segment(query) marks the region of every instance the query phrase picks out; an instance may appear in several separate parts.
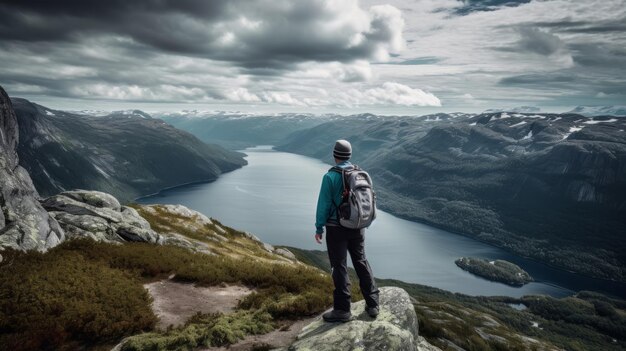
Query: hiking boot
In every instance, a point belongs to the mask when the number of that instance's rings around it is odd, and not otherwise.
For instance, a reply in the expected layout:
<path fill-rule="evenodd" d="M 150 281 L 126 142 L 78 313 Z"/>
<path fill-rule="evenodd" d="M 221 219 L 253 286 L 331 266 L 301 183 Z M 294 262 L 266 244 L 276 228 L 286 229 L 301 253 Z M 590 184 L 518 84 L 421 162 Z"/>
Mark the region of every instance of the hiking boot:
<path fill-rule="evenodd" d="M 335 310 L 334 309 L 331 311 L 323 314 L 322 316 L 324 321 L 329 322 L 346 322 L 351 320 L 351 312 L 349 311 Z"/>
<path fill-rule="evenodd" d="M 367 313 L 370 317 L 375 319 L 378 316 L 379 312 L 379 308 L 377 307 L 368 307 L 370 306 L 366 307 L 366 311 Z"/>

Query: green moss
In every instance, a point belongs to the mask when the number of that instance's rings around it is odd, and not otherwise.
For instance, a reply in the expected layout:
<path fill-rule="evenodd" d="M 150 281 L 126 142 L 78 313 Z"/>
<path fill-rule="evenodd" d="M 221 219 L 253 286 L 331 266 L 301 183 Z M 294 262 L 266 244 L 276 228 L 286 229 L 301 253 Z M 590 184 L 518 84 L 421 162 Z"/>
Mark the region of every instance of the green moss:
<path fill-rule="evenodd" d="M 207 244 L 218 253 L 227 254 L 237 256 L 249 256 L 271 260 L 275 260 L 276 257 L 266 251 L 263 247 L 262 243 L 247 238 L 244 233 L 223 225 L 217 220 L 211 218 L 211 223 L 207 223 L 202 225 L 190 226 L 189 223 L 198 223 L 194 217 L 190 218 L 168 211 L 165 207 L 158 205 L 149 206 L 154 210 L 149 212 L 145 206 L 136 204 L 129 205 L 136 209 L 142 217 L 146 219 L 154 230 L 160 233 L 167 233 L 174 232 L 184 236 L 190 239 L 196 240 Z M 226 242 L 221 241 L 226 238 Z"/>
<path fill-rule="evenodd" d="M 189 350 L 198 347 L 222 346 L 232 344 L 250 334 L 263 334 L 273 330 L 272 317 L 264 312 L 257 312 L 241 311 L 231 315 L 209 314 L 197 314 L 190 318 L 185 325 L 175 329 L 171 329 L 164 333 L 147 333 L 131 337 L 124 344 L 121 350 L 128 351 L 151 350 L 157 351 L 164 350 Z"/>

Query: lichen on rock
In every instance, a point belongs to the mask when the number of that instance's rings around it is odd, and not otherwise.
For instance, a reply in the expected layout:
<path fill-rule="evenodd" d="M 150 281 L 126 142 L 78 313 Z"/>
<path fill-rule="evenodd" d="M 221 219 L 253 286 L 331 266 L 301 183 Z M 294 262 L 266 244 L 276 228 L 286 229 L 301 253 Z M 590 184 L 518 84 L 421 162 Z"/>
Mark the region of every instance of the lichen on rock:
<path fill-rule="evenodd" d="M 109 242 L 139 241 L 143 242 L 158 243 L 162 241 L 159 235 L 151 228 L 149 223 L 133 208 L 120 205 L 117 199 L 111 195 L 103 192 L 83 190 L 66 191 L 47 198 L 41 202 L 44 208 L 58 221 L 69 237 L 88 237 L 95 240 Z"/>
<path fill-rule="evenodd" d="M 352 304 L 351 309 L 353 320 L 345 323 L 326 323 L 320 317 L 314 322 L 304 328 L 295 342 L 283 351 L 364 350 L 409 350 L 413 351 L 436 350 L 439 349 L 427 343 L 418 333 L 418 320 L 411 299 L 405 290 L 395 287 L 382 287 L 380 291 L 380 312 L 376 320 L 369 317 L 365 311 L 365 301 L 360 301 Z"/>

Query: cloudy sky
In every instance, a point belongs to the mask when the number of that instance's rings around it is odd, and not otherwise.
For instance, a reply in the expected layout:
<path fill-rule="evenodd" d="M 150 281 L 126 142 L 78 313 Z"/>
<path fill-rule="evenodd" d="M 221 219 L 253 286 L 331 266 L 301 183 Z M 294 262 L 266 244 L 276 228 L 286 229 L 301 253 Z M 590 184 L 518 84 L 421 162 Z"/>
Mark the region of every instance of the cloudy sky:
<path fill-rule="evenodd" d="M 106 109 L 142 108 L 149 111 L 187 109 L 278 112 L 285 111 L 354 113 L 359 112 L 421 114 L 436 111 L 480 111 L 490 108 L 507 108 L 524 105 L 539 106 L 545 111 L 559 111 L 578 105 L 624 105 L 626 100 L 626 0 L 569 1 L 561 0 L 290 0 L 169 0 L 49 1 L 7 0 L 0 2 L 0 83 L 11 96 L 22 96 L 56 109 Z"/>

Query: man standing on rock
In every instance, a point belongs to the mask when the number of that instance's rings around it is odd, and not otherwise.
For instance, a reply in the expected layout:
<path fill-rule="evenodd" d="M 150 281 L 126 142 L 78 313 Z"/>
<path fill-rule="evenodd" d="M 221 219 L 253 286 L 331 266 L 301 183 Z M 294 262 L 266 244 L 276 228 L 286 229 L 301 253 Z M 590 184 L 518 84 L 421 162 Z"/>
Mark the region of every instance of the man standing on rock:
<path fill-rule="evenodd" d="M 359 280 L 361 292 L 365 300 L 367 313 L 374 319 L 379 313 L 379 291 L 375 284 L 371 268 L 365 256 L 364 245 L 364 235 L 365 229 L 352 229 L 341 226 L 338 219 L 338 208 L 342 201 L 342 195 L 344 188 L 342 173 L 331 169 L 323 177 L 317 204 L 316 219 L 316 229 L 315 240 L 321 245 L 325 226 L 327 231 L 326 240 L 334 285 L 335 288 L 333 294 L 334 299 L 333 310 L 324 314 L 323 319 L 328 322 L 345 322 L 351 319 L 350 305 L 351 295 L 350 283 L 347 264 L 347 252 L 349 252 Z M 343 170 L 349 170 L 355 167 L 348 161 L 352 154 L 351 144 L 345 140 L 337 140 L 334 147 L 333 154 L 336 166 Z"/>

